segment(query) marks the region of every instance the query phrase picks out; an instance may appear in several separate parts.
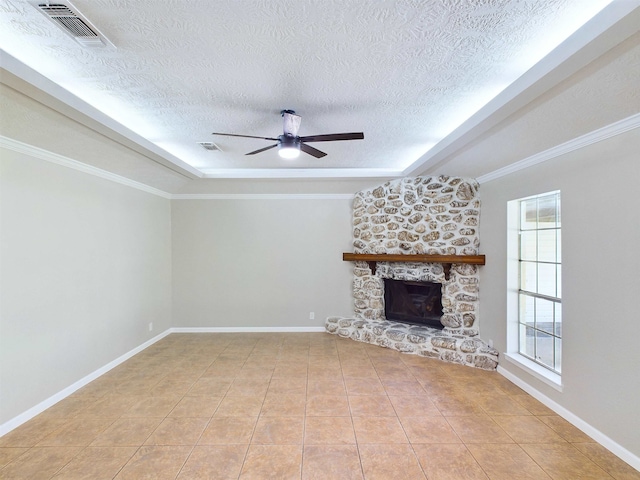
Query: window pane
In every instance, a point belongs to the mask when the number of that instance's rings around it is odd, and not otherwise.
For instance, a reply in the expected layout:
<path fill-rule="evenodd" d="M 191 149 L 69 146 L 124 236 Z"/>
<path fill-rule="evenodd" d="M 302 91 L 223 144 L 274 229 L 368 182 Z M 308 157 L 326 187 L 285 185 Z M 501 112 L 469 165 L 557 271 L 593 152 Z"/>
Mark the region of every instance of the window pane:
<path fill-rule="evenodd" d="M 537 232 L 538 236 L 538 261 L 545 262 L 556 262 L 556 229 L 551 230 L 540 230 Z M 528 261 L 533 258 L 527 258 Z M 526 232 L 530 234 L 534 232 Z"/>
<path fill-rule="evenodd" d="M 535 261 L 537 256 L 537 235 L 535 230 L 532 231 L 522 232 L 520 236 L 520 258 L 523 260 L 528 260 Z"/>
<path fill-rule="evenodd" d="M 521 201 L 521 213 L 520 217 L 521 221 L 520 225 L 520 229 L 523 230 L 535 229 L 537 224 L 536 222 L 537 218 L 537 202 L 535 198 L 532 199 Z"/>
<path fill-rule="evenodd" d="M 562 348 L 562 343 L 561 339 L 557 338 L 555 340 L 555 370 L 560 373 L 561 371 Z"/>
<path fill-rule="evenodd" d="M 521 268 L 520 289 L 532 292 L 536 292 L 537 284 L 537 264 L 532 262 L 521 262 Z"/>
<path fill-rule="evenodd" d="M 537 293 L 549 296 L 556 297 L 556 264 L 546 264 L 538 263 L 538 288 Z"/>
<path fill-rule="evenodd" d="M 556 286 L 557 292 L 556 297 L 558 298 L 562 298 L 562 288 L 561 265 L 557 265 L 556 268 Z"/>
<path fill-rule="evenodd" d="M 536 328 L 553 335 L 554 323 L 554 302 L 538 298 L 535 299 L 536 317 Z"/>
<path fill-rule="evenodd" d="M 542 365 L 559 373 L 561 368 L 562 315 L 560 299 L 561 295 L 561 264 L 560 193 L 557 192 L 520 200 L 519 237 L 520 288 L 519 303 L 519 352 Z"/>
<path fill-rule="evenodd" d="M 556 226 L 556 195 L 547 195 L 549 196 L 538 197 L 538 228 L 548 228 Z"/>
<path fill-rule="evenodd" d="M 553 369 L 555 365 L 554 358 L 554 337 L 545 333 L 536 330 L 536 359 L 543 364 Z"/>
<path fill-rule="evenodd" d="M 561 338 L 562 336 L 562 311 L 561 304 L 555 302 L 554 307 L 554 315 L 555 325 L 554 332 L 556 336 Z"/>
<path fill-rule="evenodd" d="M 561 197 L 559 193 L 557 193 L 556 196 L 556 224 L 559 229 L 561 226 L 561 207 L 560 205 L 561 201 Z"/>
<path fill-rule="evenodd" d="M 535 330 L 531 328 L 520 325 L 520 353 L 535 359 Z"/>
<path fill-rule="evenodd" d="M 535 299 L 530 296 L 520 294 L 520 322 L 525 324 L 528 326 L 533 327 L 535 323 Z"/>

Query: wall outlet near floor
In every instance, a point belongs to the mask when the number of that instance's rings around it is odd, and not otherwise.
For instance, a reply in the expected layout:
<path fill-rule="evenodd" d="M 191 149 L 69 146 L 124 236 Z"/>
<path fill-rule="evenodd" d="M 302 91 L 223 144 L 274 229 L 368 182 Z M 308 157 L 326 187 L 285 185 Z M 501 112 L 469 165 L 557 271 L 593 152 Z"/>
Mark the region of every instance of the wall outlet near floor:
<path fill-rule="evenodd" d="M 153 322 L 149 322 L 148 327 L 148 328 L 150 332 L 153 331 Z"/>
<path fill-rule="evenodd" d="M 309 319 L 313 320 L 314 318 L 315 320 L 315 314 L 314 312 L 310 312 L 309 315 Z"/>

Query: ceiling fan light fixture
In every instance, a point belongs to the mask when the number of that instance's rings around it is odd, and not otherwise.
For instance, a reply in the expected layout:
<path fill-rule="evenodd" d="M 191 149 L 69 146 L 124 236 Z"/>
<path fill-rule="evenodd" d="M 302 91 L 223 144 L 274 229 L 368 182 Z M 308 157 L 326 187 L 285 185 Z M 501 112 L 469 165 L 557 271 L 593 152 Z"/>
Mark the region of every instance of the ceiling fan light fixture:
<path fill-rule="evenodd" d="M 294 159 L 299 157 L 300 153 L 299 145 L 298 147 L 292 146 L 283 146 L 279 149 L 278 153 L 281 158 L 286 159 Z"/>
<path fill-rule="evenodd" d="M 300 153 L 300 142 L 297 138 L 284 135 L 280 137 L 278 153 L 281 158 L 286 159 L 295 159 L 299 157 Z"/>

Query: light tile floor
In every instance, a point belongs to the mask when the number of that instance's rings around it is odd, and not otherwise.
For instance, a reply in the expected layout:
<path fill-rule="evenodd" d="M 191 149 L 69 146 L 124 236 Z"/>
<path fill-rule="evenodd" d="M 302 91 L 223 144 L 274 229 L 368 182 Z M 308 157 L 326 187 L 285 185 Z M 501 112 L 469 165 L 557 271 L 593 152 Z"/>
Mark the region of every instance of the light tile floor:
<path fill-rule="evenodd" d="M 322 333 L 233 333 L 225 334 L 172 334 L 0 439 L 0 479 L 7 479 L 262 479 L 549 479 L 640 479 L 639 473 L 499 374 L 408 355 Z"/>

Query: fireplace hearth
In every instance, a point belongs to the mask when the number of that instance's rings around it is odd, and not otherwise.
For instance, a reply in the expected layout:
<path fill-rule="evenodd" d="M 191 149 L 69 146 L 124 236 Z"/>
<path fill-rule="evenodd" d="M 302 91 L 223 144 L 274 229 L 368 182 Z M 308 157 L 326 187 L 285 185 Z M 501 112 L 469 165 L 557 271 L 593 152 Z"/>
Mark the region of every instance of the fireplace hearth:
<path fill-rule="evenodd" d="M 441 319 L 443 313 L 442 306 L 442 284 L 433 282 L 404 281 L 384 278 L 384 287 L 385 318 L 388 320 L 440 329 L 444 329 Z"/>

